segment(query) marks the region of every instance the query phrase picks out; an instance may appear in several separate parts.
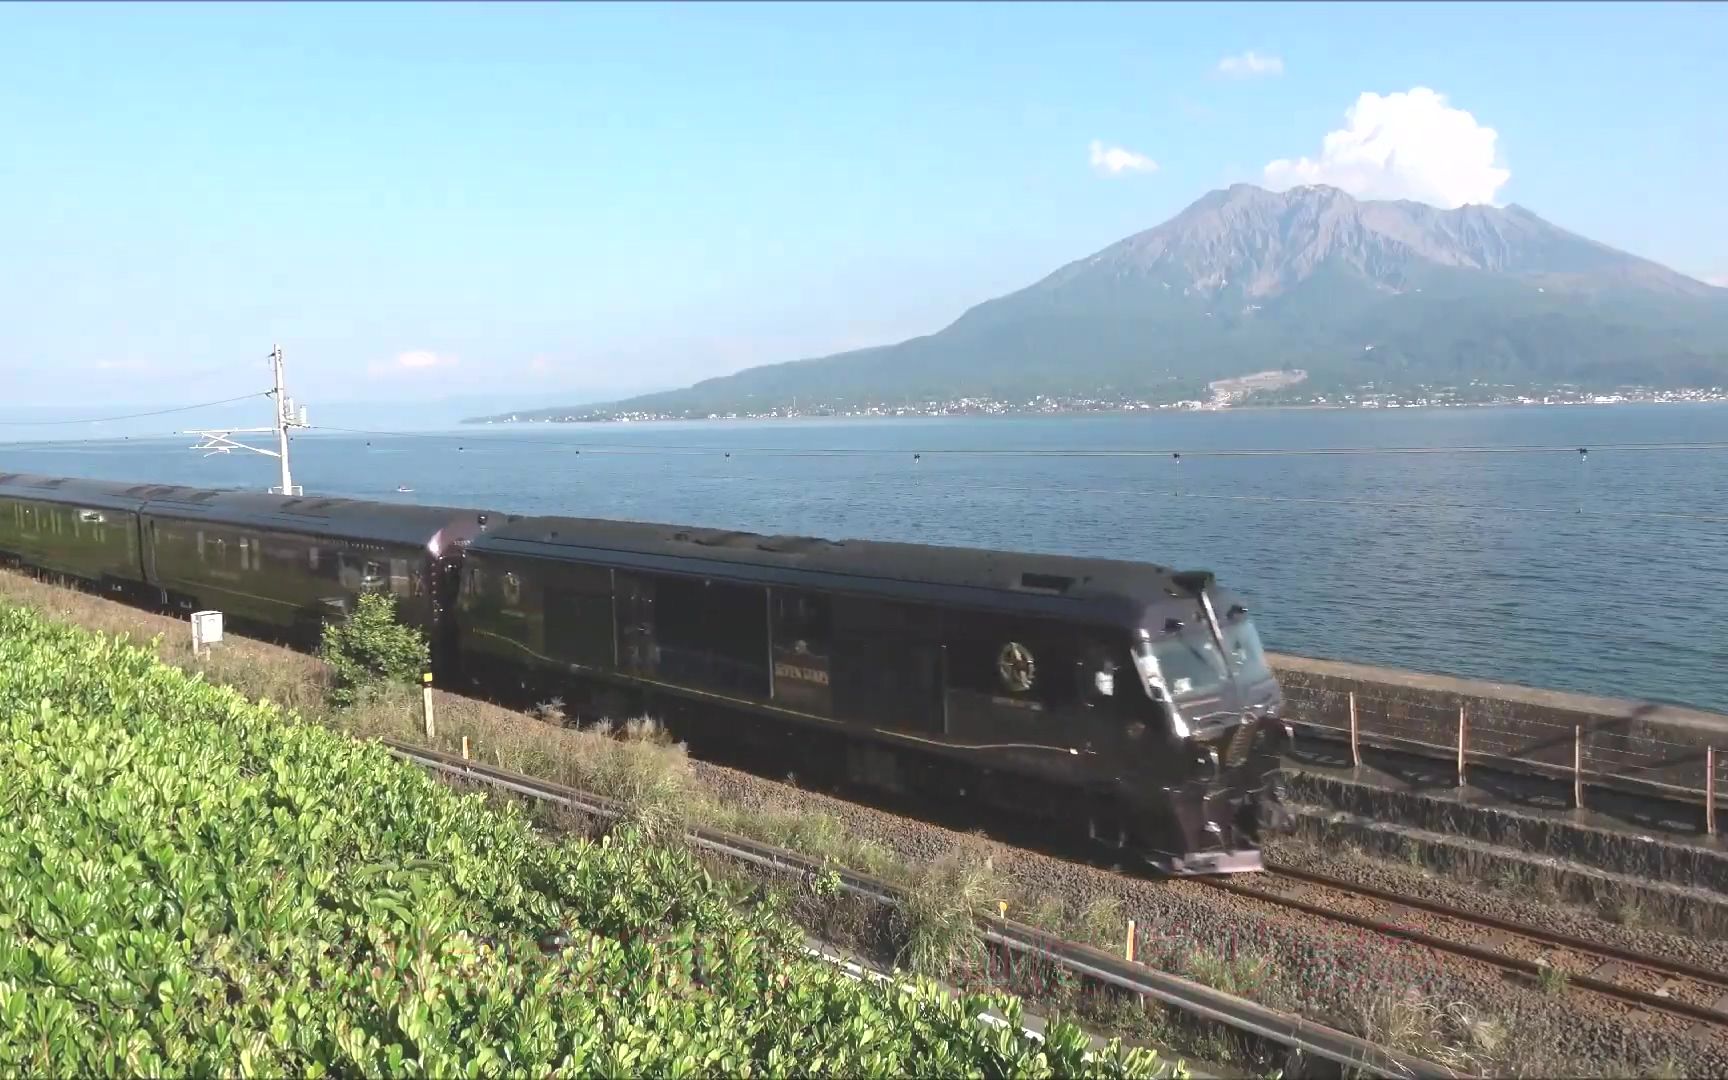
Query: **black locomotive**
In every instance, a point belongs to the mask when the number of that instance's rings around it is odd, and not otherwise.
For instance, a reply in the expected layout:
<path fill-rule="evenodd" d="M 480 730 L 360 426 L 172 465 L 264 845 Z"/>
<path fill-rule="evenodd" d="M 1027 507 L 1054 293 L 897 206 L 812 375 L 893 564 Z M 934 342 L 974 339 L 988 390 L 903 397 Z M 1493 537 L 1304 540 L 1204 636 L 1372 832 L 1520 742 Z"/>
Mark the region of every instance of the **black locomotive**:
<path fill-rule="evenodd" d="M 1139 563 L 874 542 L 839 541 L 595 520 L 0 474 L 0 557 L 169 609 L 220 608 L 236 621 L 305 642 L 367 590 L 395 593 L 405 621 L 429 634 L 439 683 L 563 698 L 579 716 L 653 714 L 703 742 L 767 740 L 843 764 L 852 781 L 893 791 L 968 799 L 1008 813 L 1036 816 L 1133 849 L 1165 873 L 1221 873 L 1259 869 L 1259 835 L 1281 815 L 1275 788 L 1278 754 L 1290 732 L 1279 716 L 1281 697 L 1247 610 L 1209 575 Z"/>

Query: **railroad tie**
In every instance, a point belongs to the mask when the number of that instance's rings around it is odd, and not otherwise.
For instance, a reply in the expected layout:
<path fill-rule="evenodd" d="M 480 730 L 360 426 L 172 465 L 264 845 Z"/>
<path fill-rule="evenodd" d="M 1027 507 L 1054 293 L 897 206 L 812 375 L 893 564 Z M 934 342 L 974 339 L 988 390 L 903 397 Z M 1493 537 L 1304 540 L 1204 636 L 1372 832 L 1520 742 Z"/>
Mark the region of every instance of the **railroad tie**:
<path fill-rule="evenodd" d="M 1605 982 L 1618 983 L 1620 977 L 1627 973 L 1627 968 L 1622 962 L 1612 959 L 1606 959 L 1588 973 L 1589 977 L 1597 979 Z"/>
<path fill-rule="evenodd" d="M 1688 1035 L 1702 1040 L 1719 1037 L 1722 1030 L 1721 1026 L 1700 1020 L 1694 1022 L 1688 1030 Z M 1728 1014 L 1728 992 L 1719 996 L 1711 1003 L 1710 1007 L 1720 1013 Z M 1658 992 L 1667 997 L 1676 983 L 1669 982 Z"/>

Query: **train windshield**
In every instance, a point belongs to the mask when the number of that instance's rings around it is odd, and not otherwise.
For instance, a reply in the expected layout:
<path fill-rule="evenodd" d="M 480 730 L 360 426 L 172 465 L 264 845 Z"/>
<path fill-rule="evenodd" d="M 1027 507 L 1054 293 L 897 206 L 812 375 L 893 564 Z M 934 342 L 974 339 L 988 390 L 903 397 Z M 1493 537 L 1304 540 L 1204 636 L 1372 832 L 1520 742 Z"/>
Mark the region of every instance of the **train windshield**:
<path fill-rule="evenodd" d="M 1256 628 L 1249 618 L 1242 616 L 1226 624 L 1223 628 L 1224 641 L 1230 652 L 1230 658 L 1234 673 L 1246 683 L 1258 683 L 1273 678 Z"/>
<path fill-rule="evenodd" d="M 1180 698 L 1217 691 L 1229 677 L 1222 655 L 1209 634 L 1202 631 L 1171 635 L 1153 643 L 1142 643 L 1136 646 L 1135 657 L 1142 674 L 1149 684 L 1159 680 L 1173 697 Z"/>

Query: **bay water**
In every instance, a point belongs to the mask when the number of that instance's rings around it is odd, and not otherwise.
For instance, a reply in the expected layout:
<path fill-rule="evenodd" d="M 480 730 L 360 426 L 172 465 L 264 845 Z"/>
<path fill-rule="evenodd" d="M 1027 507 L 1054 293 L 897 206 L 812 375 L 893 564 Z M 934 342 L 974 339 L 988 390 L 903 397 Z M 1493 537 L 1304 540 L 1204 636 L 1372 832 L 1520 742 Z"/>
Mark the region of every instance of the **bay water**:
<path fill-rule="evenodd" d="M 1134 559 L 1209 570 L 1248 599 L 1269 649 L 1588 693 L 1674 702 L 1728 712 L 1728 449 L 1615 449 L 1625 444 L 1728 443 L 1728 405 L 1703 403 L 1462 409 L 1165 411 L 1128 415 L 472 426 L 439 432 L 303 431 L 292 445 L 295 482 L 314 494 L 843 538 L 880 539 Z M 255 454 L 199 455 L 185 437 L 0 445 L 0 470 L 262 490 L 276 482 L 276 461 Z"/>

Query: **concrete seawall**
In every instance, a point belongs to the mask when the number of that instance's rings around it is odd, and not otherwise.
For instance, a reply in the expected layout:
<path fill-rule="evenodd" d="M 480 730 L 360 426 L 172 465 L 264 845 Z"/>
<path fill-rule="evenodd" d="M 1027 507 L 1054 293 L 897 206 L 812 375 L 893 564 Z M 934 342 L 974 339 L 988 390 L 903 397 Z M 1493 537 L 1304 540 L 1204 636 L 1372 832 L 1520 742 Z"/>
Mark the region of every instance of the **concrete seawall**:
<path fill-rule="evenodd" d="M 1458 753 L 1462 709 L 1465 761 L 1564 778 L 1573 775 L 1576 755 L 1586 784 L 1702 802 L 1705 793 L 1707 751 L 1714 746 L 1718 803 L 1728 794 L 1728 715 L 1663 704 L 1591 696 L 1280 654 L 1268 656 L 1286 695 L 1286 714 L 1299 731 L 1348 741 L 1353 697 L 1359 741 L 1366 745 L 1454 761 Z"/>

